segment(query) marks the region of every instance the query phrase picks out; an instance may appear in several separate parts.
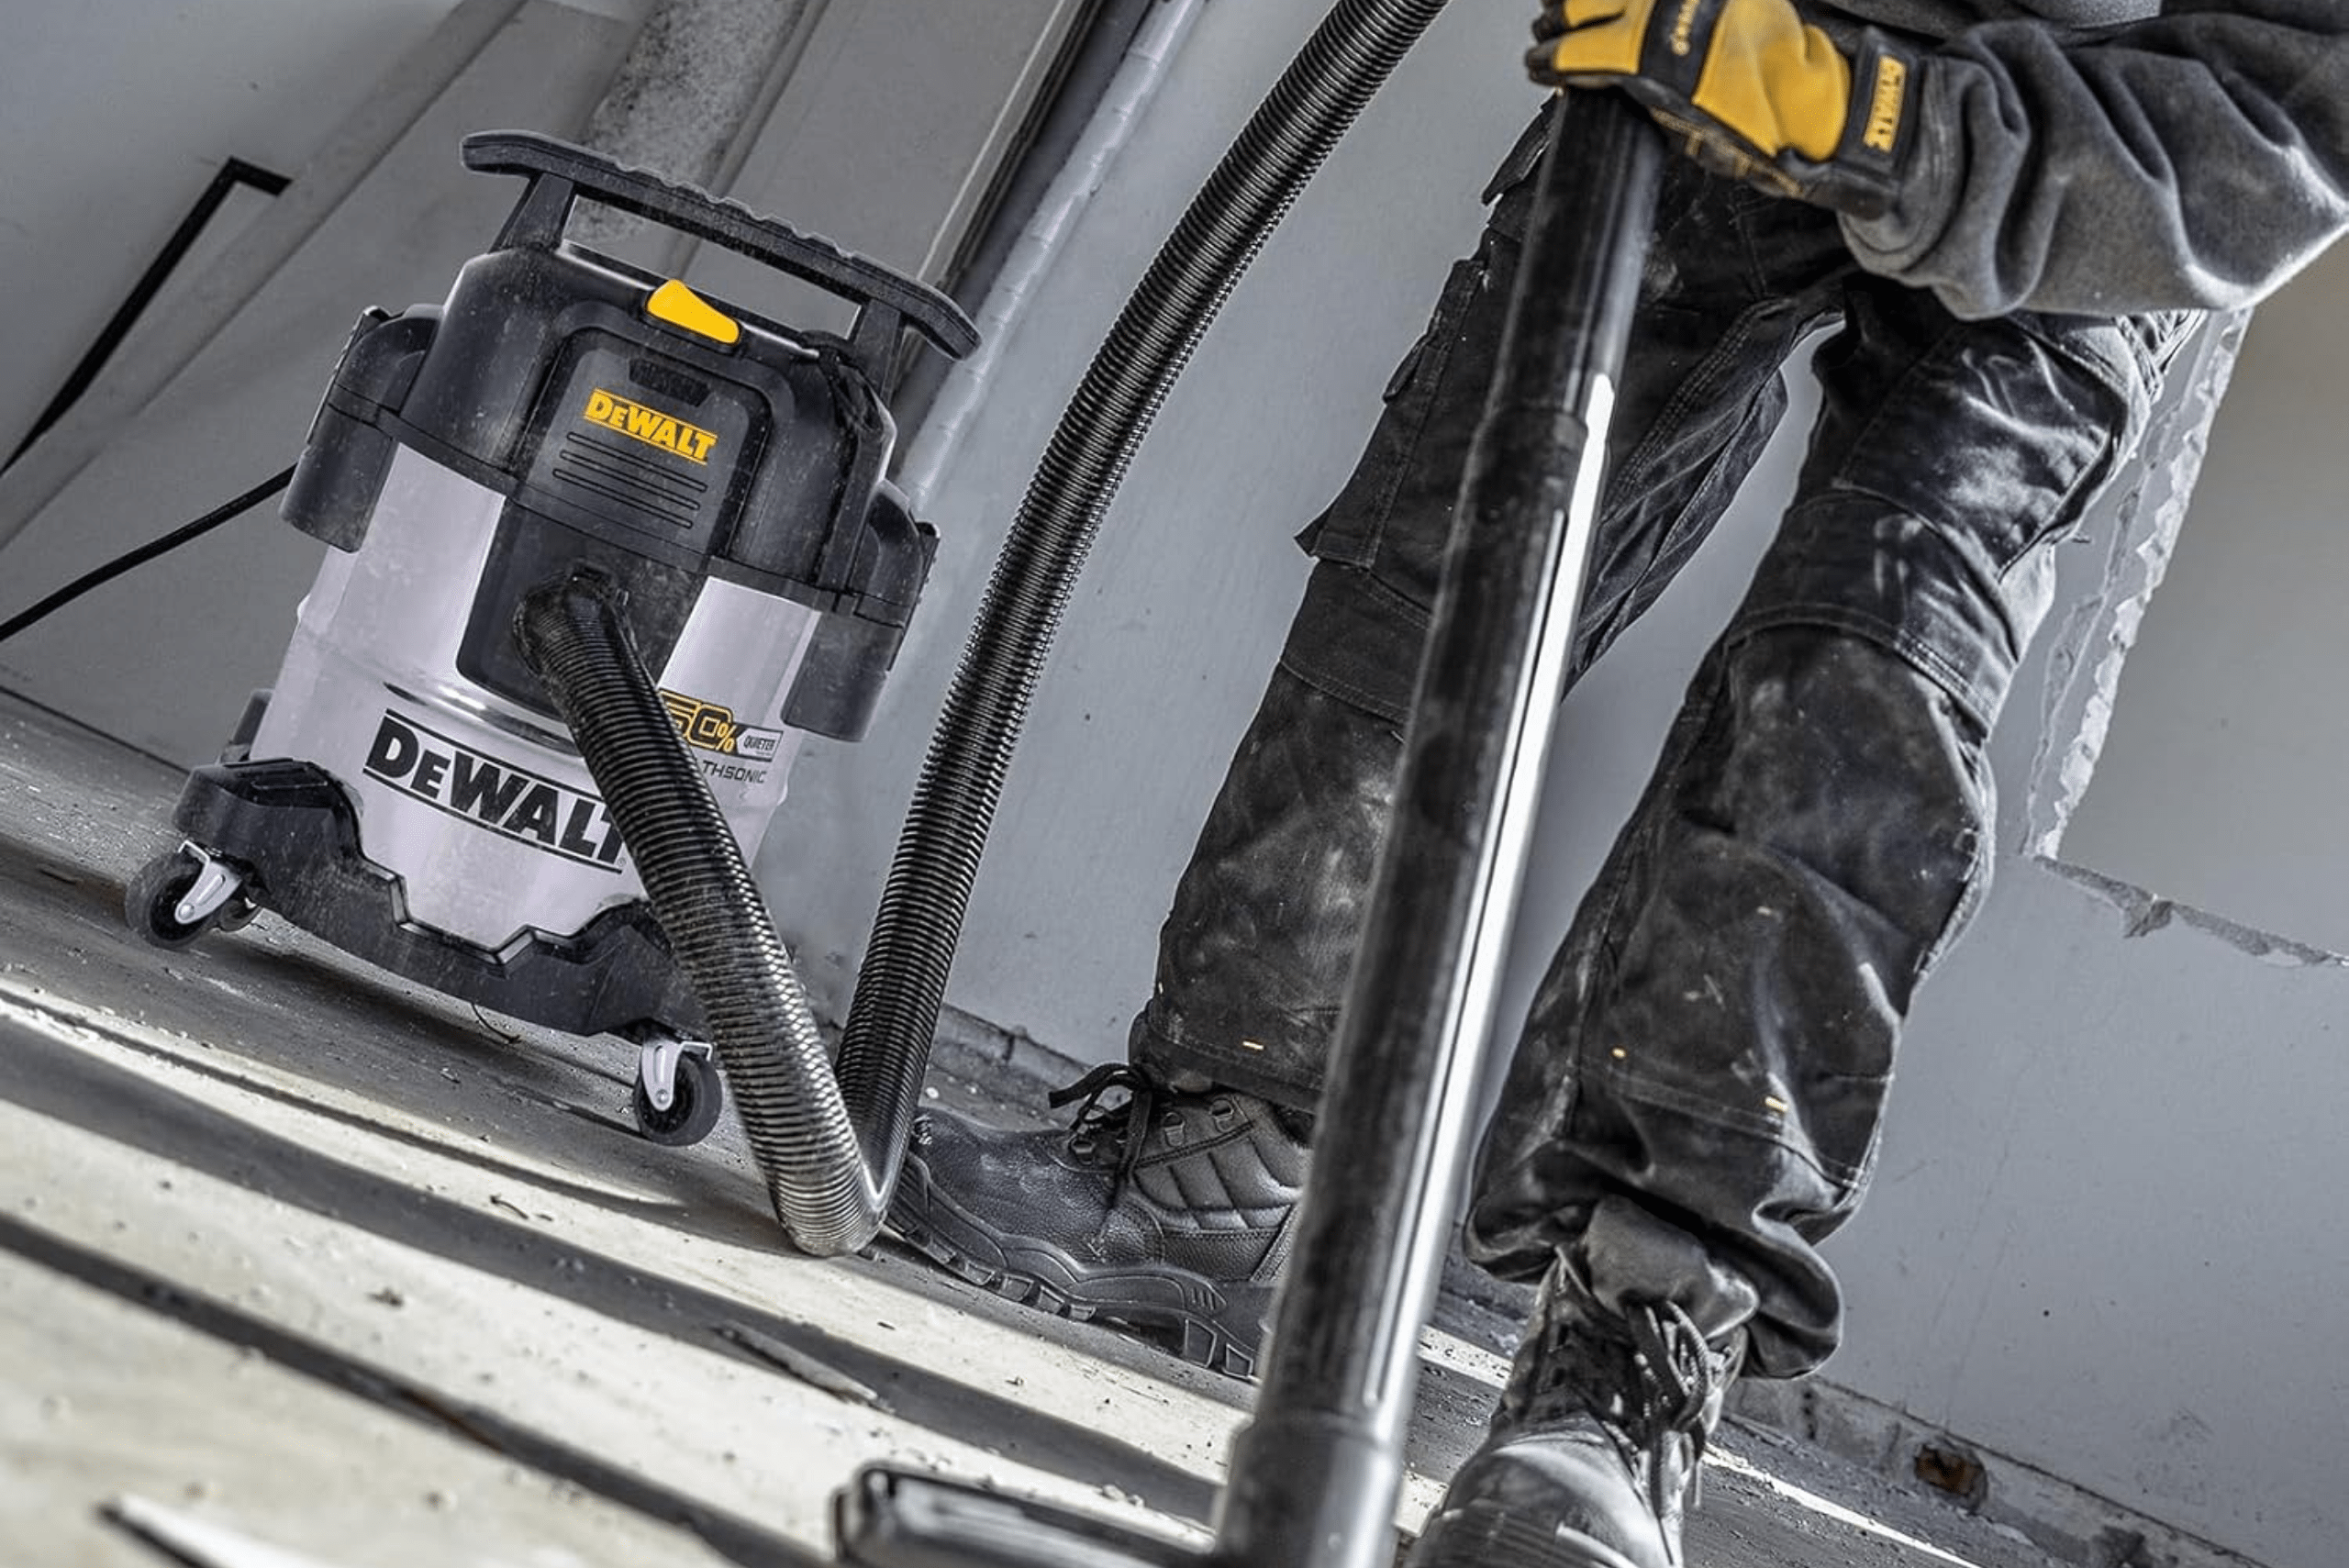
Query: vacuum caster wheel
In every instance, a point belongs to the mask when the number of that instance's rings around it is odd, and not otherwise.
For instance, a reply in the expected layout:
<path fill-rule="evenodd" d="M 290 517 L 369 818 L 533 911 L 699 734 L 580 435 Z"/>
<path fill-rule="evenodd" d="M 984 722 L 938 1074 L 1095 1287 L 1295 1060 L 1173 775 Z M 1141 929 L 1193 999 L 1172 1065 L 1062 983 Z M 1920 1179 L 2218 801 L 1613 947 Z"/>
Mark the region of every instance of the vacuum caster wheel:
<path fill-rule="evenodd" d="M 649 1140 L 670 1147 L 697 1143 L 714 1129 L 723 1107 L 724 1093 L 718 1068 L 708 1046 L 700 1042 L 658 1041 L 642 1046 L 639 1074 L 632 1092 L 632 1107 L 638 1130 Z"/>
<path fill-rule="evenodd" d="M 245 876 L 192 845 L 184 845 L 147 863 L 130 880 L 125 893 L 125 916 L 131 929 L 150 944 L 167 950 L 184 949 L 209 929 L 236 930 L 250 921 L 260 909 L 244 889 Z"/>

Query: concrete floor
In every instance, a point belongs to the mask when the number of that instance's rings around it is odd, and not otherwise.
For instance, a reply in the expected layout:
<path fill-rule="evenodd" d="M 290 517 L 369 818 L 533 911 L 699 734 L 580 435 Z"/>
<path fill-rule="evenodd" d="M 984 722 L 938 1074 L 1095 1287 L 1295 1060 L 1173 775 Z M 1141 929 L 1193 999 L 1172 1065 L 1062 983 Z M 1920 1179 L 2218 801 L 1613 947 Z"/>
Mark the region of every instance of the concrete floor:
<path fill-rule="evenodd" d="M 831 1562 L 830 1496 L 868 1459 L 912 1462 L 1203 1539 L 1222 1462 L 1251 1391 L 1112 1330 L 1041 1317 L 950 1279 L 885 1240 L 864 1256 L 817 1262 L 786 1251 L 736 1126 L 687 1151 L 648 1145 L 628 1125 L 629 1051 L 522 1029 L 370 970 L 269 917 L 177 953 L 142 946 L 120 917 L 123 880 L 164 847 L 176 773 L 13 698 L 0 695 L 0 1533 L 9 1562 L 130 1568 L 174 1560 L 210 1568 Z M 1758 1430 L 1731 1426 L 1719 1441 L 1690 1551 L 1707 1568 L 2044 1568 L 2050 1560 L 2009 1533 Z M 1401 1529 L 1416 1527 L 1478 1434 L 1496 1391 L 1510 1325 L 1458 1300 L 1429 1334 Z M 996 1118 L 1025 1115 L 1035 1088 L 942 1049 L 930 1093 Z"/>

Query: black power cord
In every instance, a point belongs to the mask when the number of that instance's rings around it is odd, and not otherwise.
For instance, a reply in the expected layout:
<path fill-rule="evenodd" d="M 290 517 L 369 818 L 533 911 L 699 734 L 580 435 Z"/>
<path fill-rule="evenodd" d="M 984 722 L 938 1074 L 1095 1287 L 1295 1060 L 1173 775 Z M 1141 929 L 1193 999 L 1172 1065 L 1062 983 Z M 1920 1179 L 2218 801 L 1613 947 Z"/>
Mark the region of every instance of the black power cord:
<path fill-rule="evenodd" d="M 0 641 L 10 638 L 97 587 L 211 530 L 286 489 L 295 471 L 291 466 L 216 509 L 159 539 L 118 557 L 61 587 L 25 610 L 0 624 Z"/>

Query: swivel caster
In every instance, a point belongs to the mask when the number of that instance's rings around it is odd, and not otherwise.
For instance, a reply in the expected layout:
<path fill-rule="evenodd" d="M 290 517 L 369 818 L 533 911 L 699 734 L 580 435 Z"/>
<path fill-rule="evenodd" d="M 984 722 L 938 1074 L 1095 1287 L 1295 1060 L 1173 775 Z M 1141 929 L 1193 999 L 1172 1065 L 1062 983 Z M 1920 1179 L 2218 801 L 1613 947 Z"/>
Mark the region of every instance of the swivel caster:
<path fill-rule="evenodd" d="M 643 1137 L 656 1143 L 677 1147 L 698 1142 L 715 1128 L 725 1102 L 722 1083 L 710 1046 L 705 1042 L 656 1038 L 640 1046 L 638 1074 L 631 1099 L 636 1125 Z"/>
<path fill-rule="evenodd" d="M 129 928 L 149 943 L 166 950 L 184 949 L 209 929 L 233 931 L 250 922 L 261 907 L 247 891 L 247 874 L 190 842 L 145 864 L 130 880 L 125 891 L 125 916 Z"/>

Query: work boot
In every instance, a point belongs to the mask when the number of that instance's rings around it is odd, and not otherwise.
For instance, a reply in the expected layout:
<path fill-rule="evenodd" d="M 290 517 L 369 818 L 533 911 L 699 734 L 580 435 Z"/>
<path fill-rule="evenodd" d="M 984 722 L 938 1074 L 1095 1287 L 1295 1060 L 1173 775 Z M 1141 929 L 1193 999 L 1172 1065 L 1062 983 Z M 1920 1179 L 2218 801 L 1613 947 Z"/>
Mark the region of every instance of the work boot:
<path fill-rule="evenodd" d="M 1620 1317 L 1601 1307 L 1559 1265 L 1549 1273 L 1486 1440 L 1462 1466 L 1407 1562 L 1407 1568 L 1680 1568 L 1682 1518 L 1697 1500 L 1699 1462 L 1743 1353 L 1745 1334 L 1737 1329 L 1709 1342 L 1686 1311 L 1671 1303 L 1636 1303 Z"/>
<path fill-rule="evenodd" d="M 887 1221 L 904 1240 L 954 1273 L 1011 1298 L 1080 1320 L 1096 1317 L 1177 1330 L 1184 1358 L 1241 1378 L 1252 1377 L 1309 1154 L 1297 1118 L 1265 1101 L 1235 1092 L 1176 1093 L 1130 1067 L 1110 1063 L 1051 1096 L 1052 1106 L 1079 1104 L 1072 1127 L 1064 1130 L 1014 1131 L 987 1129 L 941 1110 L 918 1117 Z M 1103 1096 L 1121 1089 L 1126 1098 L 1104 1107 Z"/>

